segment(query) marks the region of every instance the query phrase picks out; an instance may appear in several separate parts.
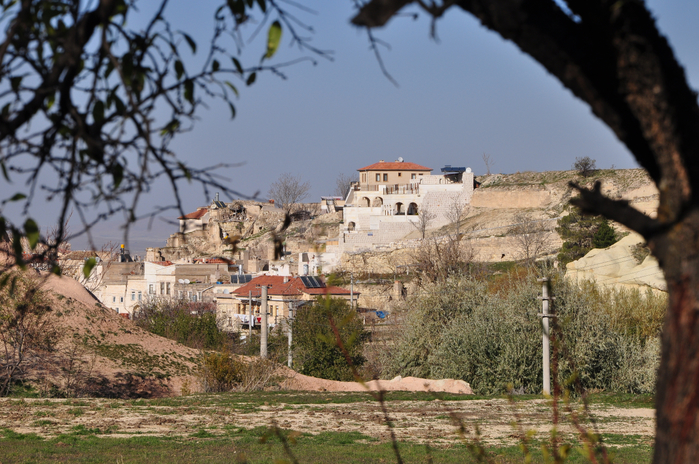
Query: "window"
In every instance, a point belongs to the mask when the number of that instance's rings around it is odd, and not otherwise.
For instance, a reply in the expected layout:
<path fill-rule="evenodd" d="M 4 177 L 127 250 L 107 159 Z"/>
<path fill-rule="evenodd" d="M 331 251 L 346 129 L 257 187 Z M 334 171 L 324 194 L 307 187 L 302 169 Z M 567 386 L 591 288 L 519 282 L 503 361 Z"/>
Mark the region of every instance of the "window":
<path fill-rule="evenodd" d="M 402 175 L 403 174 L 399 172 L 398 175 L 398 177 L 401 177 Z"/>
<path fill-rule="evenodd" d="M 116 297 L 114 295 L 113 299 L 113 303 L 117 302 L 116 301 Z"/>
<path fill-rule="evenodd" d="M 166 285 L 166 294 L 169 295 L 170 295 L 171 289 L 171 284 L 169 281 Z"/>
<path fill-rule="evenodd" d="M 124 302 L 124 298 L 122 297 L 120 297 L 120 303 L 123 303 Z"/>
<path fill-rule="evenodd" d="M 166 283 L 162 282 L 160 284 L 160 293 L 161 295 L 165 294 L 165 284 Z"/>
<path fill-rule="evenodd" d="M 383 181 L 388 181 L 388 175 L 389 174 L 385 173 L 383 175 Z"/>
<path fill-rule="evenodd" d="M 138 294 L 138 301 L 142 301 L 142 292 L 139 291 Z"/>
<path fill-rule="evenodd" d="M 412 174 L 411 175 L 411 179 L 416 179 L 416 174 L 414 173 Z"/>
<path fill-rule="evenodd" d="M 148 293 L 153 295 L 154 294 L 155 294 L 154 284 L 149 284 L 149 291 Z"/>
<path fill-rule="evenodd" d="M 366 182 L 366 173 L 362 173 L 362 182 Z"/>
<path fill-rule="evenodd" d="M 136 297 L 136 295 L 135 291 L 132 291 L 131 294 L 131 301 L 135 301 Z"/>
<path fill-rule="evenodd" d="M 380 175 L 378 172 L 376 175 L 376 180 L 378 183 L 381 179 Z"/>

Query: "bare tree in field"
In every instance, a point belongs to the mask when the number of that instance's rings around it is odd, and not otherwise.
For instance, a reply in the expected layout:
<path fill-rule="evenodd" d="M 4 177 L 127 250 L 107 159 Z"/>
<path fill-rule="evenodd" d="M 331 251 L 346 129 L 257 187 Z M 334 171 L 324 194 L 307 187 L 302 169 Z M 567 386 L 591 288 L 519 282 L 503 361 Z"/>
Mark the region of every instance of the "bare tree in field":
<path fill-rule="evenodd" d="M 355 180 L 355 176 L 344 173 L 340 173 L 336 179 L 336 187 L 334 193 L 337 196 L 342 197 L 342 199 L 346 199 L 349 192 L 351 188 L 351 183 Z"/>
<path fill-rule="evenodd" d="M 661 193 L 656 217 L 645 215 L 627 202 L 604 196 L 599 181 L 591 188 L 571 183 L 580 195 L 571 202 L 587 213 L 602 215 L 640 233 L 659 262 L 667 281 L 669 306 L 662 336 L 661 361 L 657 379 L 656 402 L 656 430 L 653 461 L 657 463 L 699 462 L 699 297 L 699 134 L 699 106 L 696 93 L 689 85 L 685 74 L 666 38 L 660 34 L 653 17 L 643 1 L 591 0 L 443 0 L 416 4 L 436 20 L 454 6 L 471 14 L 484 26 L 498 33 L 535 59 L 577 97 L 588 104 L 593 114 L 607 124 L 647 172 Z M 412 0 L 370 0 L 362 5 L 352 23 L 368 29 L 383 26 Z"/>
<path fill-rule="evenodd" d="M 281 207 L 286 214 L 291 214 L 295 209 L 297 204 L 306 198 L 310 189 L 310 184 L 307 182 L 303 182 L 300 178 L 289 173 L 283 173 L 270 187 L 268 196 L 275 201 L 275 204 Z"/>
<path fill-rule="evenodd" d="M 548 247 L 552 237 L 551 232 L 546 229 L 543 222 L 534 220 L 529 216 L 525 214 L 518 214 L 515 217 L 513 226 L 509 228 L 509 233 L 514 241 L 520 258 L 528 264 L 533 263 L 536 258 L 544 253 Z"/>
<path fill-rule="evenodd" d="M 458 240 L 460 233 L 460 226 L 461 218 L 464 209 L 466 205 L 466 201 L 458 195 L 450 201 L 444 214 L 446 218 L 449 222 L 454 228 L 455 232 L 455 239 Z"/>
<path fill-rule="evenodd" d="M 421 233 L 421 238 L 425 240 L 426 232 L 429 226 L 436 217 L 436 214 L 432 213 L 427 207 L 422 207 L 418 213 L 418 221 L 414 222 L 409 222 L 413 227 Z"/>
<path fill-rule="evenodd" d="M 496 164 L 489 154 L 483 153 L 482 158 L 487 170 L 487 175 L 491 175 L 491 167 L 495 165 Z"/>

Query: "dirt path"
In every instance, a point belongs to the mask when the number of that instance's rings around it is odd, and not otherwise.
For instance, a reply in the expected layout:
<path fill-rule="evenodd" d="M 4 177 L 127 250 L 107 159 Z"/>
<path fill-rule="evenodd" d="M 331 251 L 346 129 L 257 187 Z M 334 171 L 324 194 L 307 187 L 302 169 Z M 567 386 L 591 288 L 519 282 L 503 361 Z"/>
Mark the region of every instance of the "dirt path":
<path fill-rule="evenodd" d="M 0 400 L 0 428 L 8 428 L 19 433 L 34 433 L 46 437 L 55 437 L 63 433 L 83 431 L 101 436 L 123 437 L 134 436 L 187 436 L 204 429 L 213 435 L 222 434 L 232 427 L 251 428 L 276 424 L 281 428 L 314 434 L 326 431 L 339 432 L 357 432 L 382 440 L 389 440 L 389 433 L 380 405 L 373 401 L 324 404 L 286 404 L 283 397 L 271 398 L 275 403 L 237 401 L 233 395 L 197 396 L 157 401 L 131 401 L 96 399 L 64 400 Z M 511 422 L 517 417 L 523 430 L 535 430 L 535 438 L 545 439 L 551 431 L 551 409 L 548 400 L 529 400 L 511 404 L 506 400 L 489 400 L 443 401 L 388 401 L 386 405 L 398 439 L 445 447 L 458 440 L 456 422 L 461 419 L 468 434 L 473 435 L 478 424 L 483 442 L 496 445 L 513 444 L 518 440 Z M 599 433 L 633 436 L 649 443 L 654 435 L 654 410 L 643 408 L 620 408 L 603 405 L 592 405 Z M 558 428 L 564 436 L 574 434 L 572 426 L 564 424 Z M 334 402 L 339 394 L 333 393 L 326 400 Z"/>

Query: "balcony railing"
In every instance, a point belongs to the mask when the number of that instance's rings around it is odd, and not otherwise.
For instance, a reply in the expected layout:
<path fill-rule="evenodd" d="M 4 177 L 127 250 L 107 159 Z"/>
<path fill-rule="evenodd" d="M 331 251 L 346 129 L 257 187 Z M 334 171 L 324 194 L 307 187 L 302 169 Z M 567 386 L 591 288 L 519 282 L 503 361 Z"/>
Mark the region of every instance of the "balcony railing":
<path fill-rule="evenodd" d="M 382 184 L 378 185 L 374 184 L 361 184 L 355 185 L 355 191 L 372 192 L 380 192 L 387 195 L 396 194 L 419 194 L 419 183 L 410 183 L 408 184 Z"/>

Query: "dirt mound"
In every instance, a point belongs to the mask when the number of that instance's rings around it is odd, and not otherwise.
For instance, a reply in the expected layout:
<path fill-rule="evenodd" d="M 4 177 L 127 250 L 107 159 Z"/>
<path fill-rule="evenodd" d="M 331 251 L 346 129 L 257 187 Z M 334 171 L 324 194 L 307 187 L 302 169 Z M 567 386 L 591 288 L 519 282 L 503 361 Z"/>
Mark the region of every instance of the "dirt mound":
<path fill-rule="evenodd" d="M 49 315 L 52 324 L 61 334 L 56 350 L 41 360 L 33 363 L 28 373 L 28 378 L 43 379 L 38 383 L 40 388 L 49 390 L 55 388 L 73 395 L 129 398 L 179 395 L 183 387 L 196 390 L 194 374 L 198 351 L 140 329 L 135 324 L 100 304 L 95 297 L 73 278 L 42 274 L 36 278 L 43 292 L 42 301 L 52 309 Z"/>
<path fill-rule="evenodd" d="M 470 385 L 462 380 L 447 379 L 437 380 L 408 377 L 403 378 L 399 376 L 391 380 L 374 380 L 363 384 L 356 382 L 346 382 L 329 380 L 306 376 L 284 367 L 281 371 L 283 376 L 287 377 L 281 384 L 282 388 L 290 390 L 350 392 L 355 391 L 377 391 L 381 390 L 388 391 L 425 391 L 449 393 L 473 394 Z"/>

